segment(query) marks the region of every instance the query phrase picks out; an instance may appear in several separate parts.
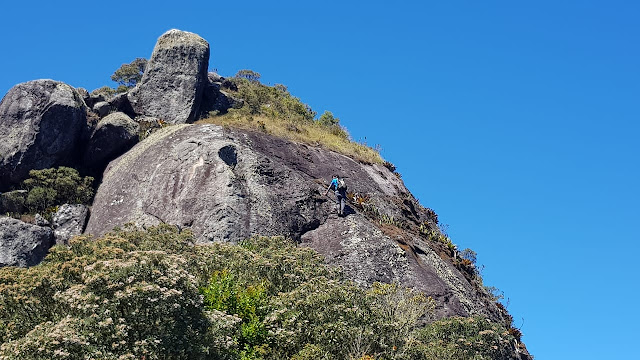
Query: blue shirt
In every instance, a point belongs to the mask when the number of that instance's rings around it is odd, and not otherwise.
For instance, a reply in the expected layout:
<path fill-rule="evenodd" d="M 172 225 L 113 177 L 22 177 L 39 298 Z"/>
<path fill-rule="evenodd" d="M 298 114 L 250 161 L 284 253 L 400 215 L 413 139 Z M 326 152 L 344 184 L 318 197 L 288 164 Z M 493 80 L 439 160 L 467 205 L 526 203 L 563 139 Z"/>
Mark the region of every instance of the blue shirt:
<path fill-rule="evenodd" d="M 333 178 L 330 184 L 330 188 L 336 190 L 338 189 L 338 181 L 335 177 L 334 180 Z"/>

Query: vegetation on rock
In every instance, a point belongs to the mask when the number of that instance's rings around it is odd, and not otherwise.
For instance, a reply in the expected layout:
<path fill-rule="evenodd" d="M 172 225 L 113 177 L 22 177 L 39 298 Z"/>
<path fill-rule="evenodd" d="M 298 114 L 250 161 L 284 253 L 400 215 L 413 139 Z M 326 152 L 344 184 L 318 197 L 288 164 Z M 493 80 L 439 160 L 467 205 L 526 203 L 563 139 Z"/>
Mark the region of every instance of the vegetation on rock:
<path fill-rule="evenodd" d="M 339 119 L 334 117 L 332 113 L 327 111 L 315 120 L 317 113 L 299 99 L 291 94 L 284 85 L 267 86 L 259 82 L 260 74 L 250 70 L 240 70 L 236 75 L 223 83 L 224 90 L 236 97 L 244 100 L 244 105 L 238 109 L 230 109 L 228 113 L 222 115 L 215 113 L 210 114 L 207 118 L 200 120 L 201 123 L 212 123 L 227 126 L 264 131 L 274 135 L 295 141 L 315 145 L 319 145 L 352 157 L 357 160 L 367 163 L 384 163 L 379 152 L 365 145 L 352 141 L 346 129 L 339 124 Z"/>
<path fill-rule="evenodd" d="M 433 301 L 423 295 L 392 284 L 375 284 L 369 289 L 362 289 L 343 279 L 339 271 L 324 265 L 321 257 L 311 249 L 296 247 L 294 243 L 284 238 L 252 238 L 238 245 L 220 243 L 198 247 L 190 230 L 180 231 L 168 224 L 144 230 L 127 227 L 96 239 L 77 237 L 70 241 L 69 247 L 55 246 L 40 265 L 29 268 L 4 268 L 0 270 L 0 359 L 100 358 L 105 359 L 323 359 L 510 359 L 515 342 L 514 337 L 498 325 L 479 318 L 443 320 L 424 327 L 419 327 L 419 319 L 433 308 Z"/>
<path fill-rule="evenodd" d="M 46 216 L 55 211 L 55 207 L 66 203 L 77 204 L 89 204 L 93 198 L 94 190 L 92 186 L 94 179 L 91 177 L 81 177 L 76 169 L 65 167 L 54 168 L 38 170 L 31 170 L 29 173 L 29 178 L 24 180 L 21 186 L 22 189 L 27 190 L 26 198 L 15 196 L 10 200 L 15 201 L 25 201 L 18 207 L 15 203 L 12 208 L 26 207 L 27 211 L 32 214 L 41 213 Z"/>

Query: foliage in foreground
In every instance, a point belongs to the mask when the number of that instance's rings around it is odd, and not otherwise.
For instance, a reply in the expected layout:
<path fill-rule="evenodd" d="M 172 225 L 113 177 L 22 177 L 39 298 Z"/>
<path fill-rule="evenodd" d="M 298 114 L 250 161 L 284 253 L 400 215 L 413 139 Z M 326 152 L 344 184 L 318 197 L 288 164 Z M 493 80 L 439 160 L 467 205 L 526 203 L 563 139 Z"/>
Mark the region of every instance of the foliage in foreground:
<path fill-rule="evenodd" d="M 346 129 L 339 124 L 339 119 L 334 117 L 332 113 L 327 111 L 314 121 L 317 113 L 295 96 L 291 95 L 286 86 L 278 84 L 272 87 L 259 83 L 260 74 L 249 70 L 240 70 L 236 76 L 228 79 L 230 85 L 224 90 L 229 92 L 234 96 L 244 100 L 244 106 L 239 109 L 230 109 L 227 114 L 212 114 L 199 122 L 264 131 L 274 135 L 296 141 L 314 145 L 320 145 L 367 163 L 384 163 L 377 151 L 365 145 L 352 141 Z"/>
<path fill-rule="evenodd" d="M 95 240 L 85 237 L 72 238 L 69 247 L 54 247 L 43 263 L 31 268 L 0 268 L 0 359 L 286 359 L 435 359 L 446 358 L 469 359 L 507 359 L 514 340 L 503 329 L 482 319 L 454 319 L 437 322 L 425 328 L 417 327 L 419 318 L 433 308 L 432 300 L 396 285 L 378 284 L 367 290 L 342 279 L 338 271 L 324 265 L 320 256 L 312 250 L 298 247 L 284 238 L 253 238 L 239 245 L 219 244 L 195 246 L 193 234 L 164 225 L 143 231 L 131 228 L 117 231 Z"/>

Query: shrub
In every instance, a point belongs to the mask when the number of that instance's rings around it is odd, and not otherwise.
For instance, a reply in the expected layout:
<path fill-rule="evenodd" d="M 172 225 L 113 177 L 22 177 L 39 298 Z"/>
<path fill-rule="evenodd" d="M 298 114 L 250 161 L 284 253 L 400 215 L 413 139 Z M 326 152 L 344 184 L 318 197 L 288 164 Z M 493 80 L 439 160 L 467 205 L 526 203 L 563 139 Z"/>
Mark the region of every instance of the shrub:
<path fill-rule="evenodd" d="M 281 118 L 288 119 L 300 122 L 308 122 L 312 121 L 316 114 L 309 106 L 301 102 L 299 98 L 292 96 L 283 85 L 277 85 L 274 87 L 264 85 L 259 82 L 260 74 L 254 72 L 250 70 L 242 70 L 234 77 L 229 79 L 232 84 L 236 88 L 237 96 L 244 100 L 244 106 L 238 111 L 247 115 L 262 115 Z"/>
<path fill-rule="evenodd" d="M 227 314 L 206 311 L 194 277 L 189 271 L 185 256 L 171 252 L 182 249 L 193 239 L 190 233 L 181 234 L 166 227 L 152 228 L 148 237 L 136 230 L 129 236 L 125 232 L 115 233 L 93 241 L 83 238 L 72 239 L 69 248 L 56 246 L 42 264 L 28 269 L 12 268 L 0 268 L 0 340 L 4 343 L 0 349 L 0 359 L 57 358 L 68 352 L 68 358 L 151 358 L 166 357 L 180 359 L 203 358 L 215 354 L 214 358 L 224 358 L 233 346 L 232 336 L 235 331 L 235 318 Z M 162 243 L 169 243 L 165 251 L 153 249 L 166 246 Z"/>
<path fill-rule="evenodd" d="M 96 240 L 86 236 L 73 238 L 68 247 L 55 246 L 40 265 L 29 268 L 1 268 L 0 276 L 0 359 L 100 358 L 105 359 L 345 359 L 435 359 L 450 353 L 461 358 L 483 359 L 506 354 L 515 338 L 509 332 L 483 319 L 454 319 L 436 323 L 424 329 L 418 328 L 419 321 L 433 309 L 433 301 L 423 295 L 393 284 L 376 284 L 367 290 L 343 279 L 339 271 L 324 265 L 322 258 L 311 249 L 298 247 L 290 240 L 279 237 L 255 237 L 236 245 L 231 244 L 195 245 L 194 234 L 166 224 L 144 230 L 127 225 Z"/>
<path fill-rule="evenodd" d="M 43 212 L 52 207 L 66 203 L 77 204 L 75 203 L 86 204 L 90 203 L 94 193 L 92 186 L 93 181 L 93 177 L 81 177 L 75 169 L 64 167 L 39 170 L 31 170 L 29 173 L 30 177 L 22 182 L 22 187 L 28 192 L 25 204 L 31 213 L 39 212 Z"/>
<path fill-rule="evenodd" d="M 317 122 L 321 125 L 329 127 L 330 126 L 338 125 L 339 123 L 339 119 L 334 117 L 331 111 L 326 111 L 318 118 Z"/>
<path fill-rule="evenodd" d="M 135 86 L 142 78 L 148 61 L 144 58 L 137 58 L 129 64 L 122 64 L 120 68 L 117 69 L 111 77 L 111 80 L 117 83 L 125 88 L 118 87 L 117 92 L 123 92 L 122 90 L 126 91 L 130 88 Z"/>
<path fill-rule="evenodd" d="M 515 339 L 509 332 L 500 325 L 479 317 L 473 317 L 467 318 L 456 317 L 448 319 L 437 321 L 418 331 L 416 344 L 411 349 L 412 358 L 431 359 L 471 359 L 502 360 L 513 359 Z"/>
<path fill-rule="evenodd" d="M 237 340 L 239 348 L 248 354 L 255 353 L 254 347 L 258 347 L 264 343 L 267 336 L 267 332 L 263 321 L 266 314 L 266 292 L 264 287 L 260 284 L 245 284 L 227 270 L 214 272 L 207 286 L 200 290 L 204 297 L 204 301 L 208 309 L 212 310 L 216 310 L 241 318 L 240 332 Z"/>
<path fill-rule="evenodd" d="M 240 78 L 248 80 L 255 83 L 258 82 L 261 76 L 260 74 L 251 70 L 245 69 L 238 71 L 235 76 L 236 78 Z"/>
<path fill-rule="evenodd" d="M 112 88 L 108 86 L 103 86 L 103 87 L 93 90 L 91 93 L 92 96 L 97 96 L 102 95 L 105 99 L 109 99 L 110 98 L 114 95 L 116 94 L 116 89 Z"/>

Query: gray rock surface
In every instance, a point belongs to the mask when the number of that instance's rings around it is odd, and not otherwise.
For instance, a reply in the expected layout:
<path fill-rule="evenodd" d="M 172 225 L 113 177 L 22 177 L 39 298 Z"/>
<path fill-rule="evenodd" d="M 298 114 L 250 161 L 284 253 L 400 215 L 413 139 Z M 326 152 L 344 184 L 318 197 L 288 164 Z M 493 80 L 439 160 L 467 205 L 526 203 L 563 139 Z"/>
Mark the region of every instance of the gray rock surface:
<path fill-rule="evenodd" d="M 94 92 L 90 93 L 89 96 L 84 98 L 84 100 L 87 106 L 92 109 L 97 103 L 105 101 L 106 99 L 104 95 L 95 93 L 95 89 Z"/>
<path fill-rule="evenodd" d="M 50 247 L 54 245 L 53 230 L 47 227 L 42 227 L 26 223 L 19 220 L 7 217 L 0 217 L 0 267 L 9 266 L 15 266 L 24 267 L 36 265 L 41 262 L 46 255 Z"/>
<path fill-rule="evenodd" d="M 86 121 L 86 111 L 84 102 L 78 93 L 69 85 L 51 80 L 37 80 L 15 85 L 5 96 L 0 103 L 0 163 L 0 190 L 7 189 L 10 185 L 17 184 L 28 176 L 29 170 L 47 168 L 70 163 L 77 152 L 77 146 Z"/>
<path fill-rule="evenodd" d="M 435 299 L 437 304 L 435 318 L 441 318 L 456 315 L 487 314 L 487 305 L 475 290 L 454 266 L 440 258 L 436 252 L 420 239 L 395 228 L 387 227 L 395 233 L 393 237 L 386 234 L 360 214 L 354 214 L 343 219 L 332 217 L 319 227 L 303 235 L 300 244 L 313 248 L 324 256 L 329 264 L 341 267 L 349 278 L 362 285 L 378 282 L 390 283 L 395 282 L 420 290 Z M 492 317 L 498 317 L 496 309 L 491 309 Z"/>
<path fill-rule="evenodd" d="M 38 226 L 47 227 L 51 225 L 49 221 L 45 219 L 42 215 L 38 214 L 37 213 L 34 217 L 34 224 Z"/>
<path fill-rule="evenodd" d="M 88 142 L 85 152 L 83 162 L 87 168 L 99 168 L 103 169 L 107 163 L 128 150 L 138 141 L 138 123 L 125 114 L 120 112 L 116 112 L 108 115 L 99 121 L 93 133 Z"/>
<path fill-rule="evenodd" d="M 90 95 L 87 89 L 80 87 L 79 87 L 75 89 L 80 96 L 85 102 L 85 105 L 90 96 Z"/>
<path fill-rule="evenodd" d="M 93 111 L 96 113 L 102 118 L 106 116 L 113 111 L 113 108 L 109 102 L 106 101 L 102 101 L 97 103 L 93 106 Z"/>
<path fill-rule="evenodd" d="M 202 96 L 204 89 L 207 85 L 207 70 L 210 52 L 208 43 L 198 35 L 174 29 L 162 35 L 158 40 L 139 84 L 129 92 L 129 100 L 136 114 L 157 117 L 168 123 L 173 124 L 189 123 L 197 120 Z"/>
<path fill-rule="evenodd" d="M 346 218 L 337 218 L 333 195 L 323 196 L 332 174 L 338 172 L 349 180 L 349 191 L 368 195 L 370 204 L 381 213 L 412 224 L 422 223 L 429 220 L 427 212 L 414 201 L 400 179 L 383 166 L 362 164 L 335 152 L 282 140 L 262 133 L 227 130 L 215 125 L 176 125 L 157 131 L 108 166 L 96 195 L 86 233 L 101 235 L 124 223 L 133 222 L 143 226 L 165 223 L 191 227 L 200 242 L 223 241 L 236 242 L 252 235 L 284 235 L 300 241 L 325 255 L 330 263 L 342 267 L 348 277 L 362 284 L 369 284 L 375 281 L 394 281 L 423 290 L 438 301 L 438 316 L 484 314 L 498 319 L 497 310 L 475 293 L 471 284 L 459 270 L 445 261 L 423 239 L 394 227 L 396 234 L 387 234 L 380 230 L 378 224 L 350 207 Z"/>
<path fill-rule="evenodd" d="M 114 111 L 123 113 L 127 114 L 130 118 L 135 118 L 135 112 L 132 107 L 129 101 L 127 93 L 121 93 L 116 95 L 108 101 Z"/>
<path fill-rule="evenodd" d="M 57 212 L 53 215 L 52 224 L 54 231 L 54 235 L 56 244 L 60 245 L 62 244 L 67 245 L 70 238 L 74 236 L 82 234 L 85 226 L 89 211 L 87 206 L 80 204 L 65 204 L 60 206 Z"/>

